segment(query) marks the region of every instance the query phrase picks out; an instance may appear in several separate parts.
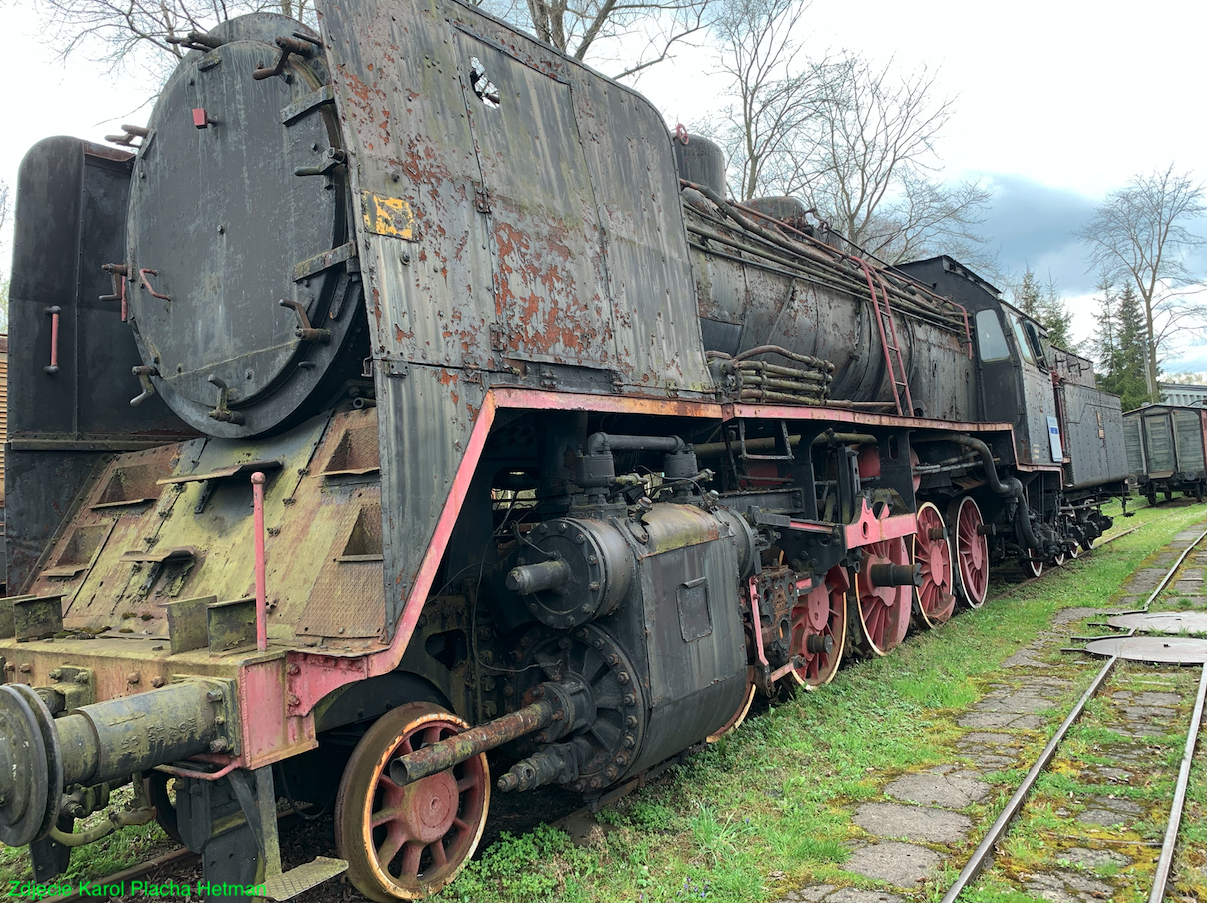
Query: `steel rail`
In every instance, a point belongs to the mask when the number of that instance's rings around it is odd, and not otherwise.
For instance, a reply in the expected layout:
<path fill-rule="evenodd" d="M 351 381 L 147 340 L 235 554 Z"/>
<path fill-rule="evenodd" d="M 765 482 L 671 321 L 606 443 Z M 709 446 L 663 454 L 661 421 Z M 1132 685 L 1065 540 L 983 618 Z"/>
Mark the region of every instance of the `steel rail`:
<path fill-rule="evenodd" d="M 1202 720 L 1205 699 L 1207 695 L 1207 663 L 1202 667 L 1196 700 L 1171 808 L 1167 827 L 1148 903 L 1161 903 L 1164 897 L 1171 869 L 1187 792 L 1196 743 Z"/>
<path fill-rule="evenodd" d="M 942 899 L 940 903 L 954 903 L 971 882 L 981 873 L 991 858 L 994 849 L 1005 835 L 1010 825 L 1018 814 L 1038 779 L 1051 761 L 1067 733 L 1114 670 L 1120 658 L 1114 654 L 1105 663 L 1070 713 L 1061 724 L 1042 752 L 1018 789 L 1012 796 L 952 885 Z M 1169 583 L 1188 555 L 1207 535 L 1205 531 L 1189 544 L 1153 591 L 1145 605 L 1145 610 Z M 1207 676 L 1207 667 L 1203 670 Z"/>

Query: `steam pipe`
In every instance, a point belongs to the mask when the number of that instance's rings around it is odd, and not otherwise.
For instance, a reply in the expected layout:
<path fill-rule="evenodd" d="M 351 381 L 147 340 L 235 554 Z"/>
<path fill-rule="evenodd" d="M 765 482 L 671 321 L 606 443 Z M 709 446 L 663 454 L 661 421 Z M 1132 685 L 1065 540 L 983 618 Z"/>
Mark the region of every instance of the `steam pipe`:
<path fill-rule="evenodd" d="M 683 439 L 677 436 L 643 436 L 611 435 L 600 431 L 589 436 L 585 446 L 589 455 L 598 455 L 610 451 L 645 450 L 661 451 L 667 453 L 682 453 L 687 447 Z"/>
<path fill-rule="evenodd" d="M 1015 520 L 1016 526 L 1022 534 L 1029 548 L 1041 549 L 1042 545 L 1035 533 L 1030 520 L 1030 510 L 1026 500 L 1024 488 L 1020 480 L 1014 477 L 1007 478 L 1004 482 L 999 479 L 991 450 L 983 441 L 966 435 L 957 434 L 950 437 L 953 442 L 978 452 L 981 457 L 990 487 L 999 496 L 1012 496 L 1019 502 Z"/>

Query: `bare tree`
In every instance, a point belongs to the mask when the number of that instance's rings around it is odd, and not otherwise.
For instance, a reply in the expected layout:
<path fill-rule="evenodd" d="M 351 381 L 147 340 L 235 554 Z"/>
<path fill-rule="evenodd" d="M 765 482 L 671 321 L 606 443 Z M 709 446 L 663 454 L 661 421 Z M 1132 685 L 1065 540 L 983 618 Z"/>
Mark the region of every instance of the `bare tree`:
<path fill-rule="evenodd" d="M 1207 307 L 1195 297 L 1201 289 L 1187 265 L 1187 253 L 1207 243 L 1203 237 L 1189 230 L 1188 223 L 1207 212 L 1203 184 L 1194 182 L 1191 173 L 1175 173 L 1172 164 L 1164 170 L 1134 177 L 1124 188 L 1109 194 L 1090 220 L 1075 234 L 1090 246 L 1089 261 L 1113 279 L 1134 286 L 1140 298 L 1146 334 L 1145 364 L 1147 392 L 1154 398 L 1157 391 L 1159 354 L 1176 335 L 1202 334 L 1207 327 Z"/>
<path fill-rule="evenodd" d="M 816 175 L 798 187 L 812 206 L 854 244 L 892 263 L 939 251 L 961 257 L 969 263 L 993 270 L 992 259 L 983 249 L 983 239 L 976 232 L 992 192 L 975 181 L 949 185 L 935 179 L 939 166 L 934 144 L 955 110 L 952 98 L 936 98 L 936 76 L 924 67 L 899 80 L 893 73 L 892 61 L 878 68 L 860 57 L 850 55 L 832 70 L 836 77 L 830 84 L 836 102 L 825 105 L 813 160 Z"/>
<path fill-rule="evenodd" d="M 540 39 L 575 59 L 600 64 L 617 63 L 621 66 L 612 77 L 619 79 L 633 76 L 670 57 L 676 45 L 704 31 L 708 26 L 709 7 L 713 0 L 522 0 L 470 0 L 496 16 L 531 31 Z"/>
<path fill-rule="evenodd" d="M 711 29 L 720 42 L 719 67 L 731 77 L 735 102 L 724 109 L 715 121 L 700 125 L 700 130 L 713 134 L 724 147 L 732 176 L 731 194 L 745 201 L 764 193 L 769 186 L 797 186 L 808 179 L 800 170 L 801 163 L 811 157 L 813 137 L 809 121 L 819 115 L 819 106 L 827 102 L 829 92 L 827 63 L 803 60 L 803 49 L 793 36 L 809 6 L 804 0 L 724 0 Z"/>
<path fill-rule="evenodd" d="M 173 64 L 187 51 L 177 42 L 191 31 L 204 32 L 230 18 L 252 12 L 274 12 L 312 24 L 315 16 L 315 0 L 40 0 L 48 41 L 58 47 L 62 58 L 85 46 L 91 48 L 97 59 L 116 67 L 140 51 L 152 51 L 152 57 Z M 495 15 L 531 30 L 540 38 L 577 59 L 600 58 L 599 47 L 618 56 L 623 51 L 626 62 L 616 78 L 633 75 L 669 57 L 675 45 L 707 27 L 706 15 L 710 0 L 470 0 Z M 628 52 L 637 40 L 644 46 L 636 54 Z"/>
<path fill-rule="evenodd" d="M 164 53 L 172 65 L 188 51 L 178 43 L 192 31 L 206 32 L 227 19 L 252 12 L 274 12 L 312 24 L 314 16 L 313 0 L 37 0 L 42 13 L 46 41 L 57 47 L 59 57 L 64 58 L 80 50 L 115 68 L 138 53 L 148 51 L 162 63 Z"/>
<path fill-rule="evenodd" d="M 809 59 L 795 37 L 808 9 L 803 0 L 725 0 L 712 29 L 721 43 L 720 66 L 731 78 L 732 106 L 699 130 L 712 129 L 727 150 L 733 193 L 745 200 L 761 194 L 798 195 L 833 228 L 870 253 L 892 263 L 940 252 L 955 256 L 995 277 L 996 262 L 975 229 L 982 223 L 991 192 L 977 182 L 946 183 L 940 180 L 935 143 L 954 110 L 953 99 L 936 97 L 936 76 L 925 67 L 901 79 L 894 74 L 892 61 L 877 68 L 858 55 L 847 53 L 835 58 Z"/>

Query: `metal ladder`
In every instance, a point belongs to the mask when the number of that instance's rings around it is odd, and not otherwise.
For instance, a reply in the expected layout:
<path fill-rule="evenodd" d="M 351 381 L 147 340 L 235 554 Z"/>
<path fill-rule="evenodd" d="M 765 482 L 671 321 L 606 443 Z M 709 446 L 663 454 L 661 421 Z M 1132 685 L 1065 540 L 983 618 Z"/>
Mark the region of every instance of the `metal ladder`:
<path fill-rule="evenodd" d="M 887 288 L 879 274 L 873 274 L 871 269 L 865 261 L 860 260 L 869 288 L 872 305 L 874 309 L 879 333 L 898 414 L 912 417 L 914 409 L 911 395 L 907 380 L 907 374 L 894 321 Z M 878 282 L 883 299 L 883 306 L 878 298 L 876 287 Z M 894 357 L 897 363 L 894 368 Z M 905 403 L 903 408 L 902 397 Z"/>

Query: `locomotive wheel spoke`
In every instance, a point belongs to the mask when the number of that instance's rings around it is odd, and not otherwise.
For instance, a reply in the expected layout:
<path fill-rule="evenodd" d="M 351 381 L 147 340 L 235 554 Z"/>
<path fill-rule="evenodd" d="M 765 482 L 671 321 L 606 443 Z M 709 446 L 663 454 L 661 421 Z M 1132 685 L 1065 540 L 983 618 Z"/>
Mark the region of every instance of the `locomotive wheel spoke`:
<path fill-rule="evenodd" d="M 953 564 L 950 544 L 945 534 L 935 539 L 934 534 L 944 531 L 945 527 L 942 517 L 936 506 L 928 502 L 920 506 L 917 517 L 918 531 L 915 537 L 915 559 L 921 566 L 923 581 L 921 586 L 917 588 L 915 612 L 917 624 L 926 628 L 935 628 L 947 622 L 953 613 L 955 604 Z"/>
<path fill-rule="evenodd" d="M 979 507 L 974 499 L 966 496 L 951 503 L 947 512 L 955 548 L 955 587 L 962 602 L 972 609 L 980 608 L 984 604 L 988 589 L 989 577 L 989 556 L 988 539 L 980 531 L 983 521 Z"/>
<path fill-rule="evenodd" d="M 349 862 L 348 876 L 361 893 L 379 903 L 430 896 L 453 879 L 473 853 L 482 834 L 490 797 L 489 770 L 483 754 L 450 769 L 401 786 L 388 779 L 388 767 L 395 757 L 461 732 L 467 724 L 443 709 L 430 703 L 410 703 L 389 711 L 370 727 L 353 751 L 340 782 L 335 811 L 335 831 L 339 855 Z"/>
<path fill-rule="evenodd" d="M 387 869 L 399 852 L 409 839 L 405 836 L 400 825 L 394 824 L 388 829 L 384 840 L 376 851 L 377 858 Z"/>
<path fill-rule="evenodd" d="M 404 851 L 401 866 L 400 876 L 407 877 L 416 877 L 418 876 L 423 846 L 417 843 L 406 844 Z"/>

